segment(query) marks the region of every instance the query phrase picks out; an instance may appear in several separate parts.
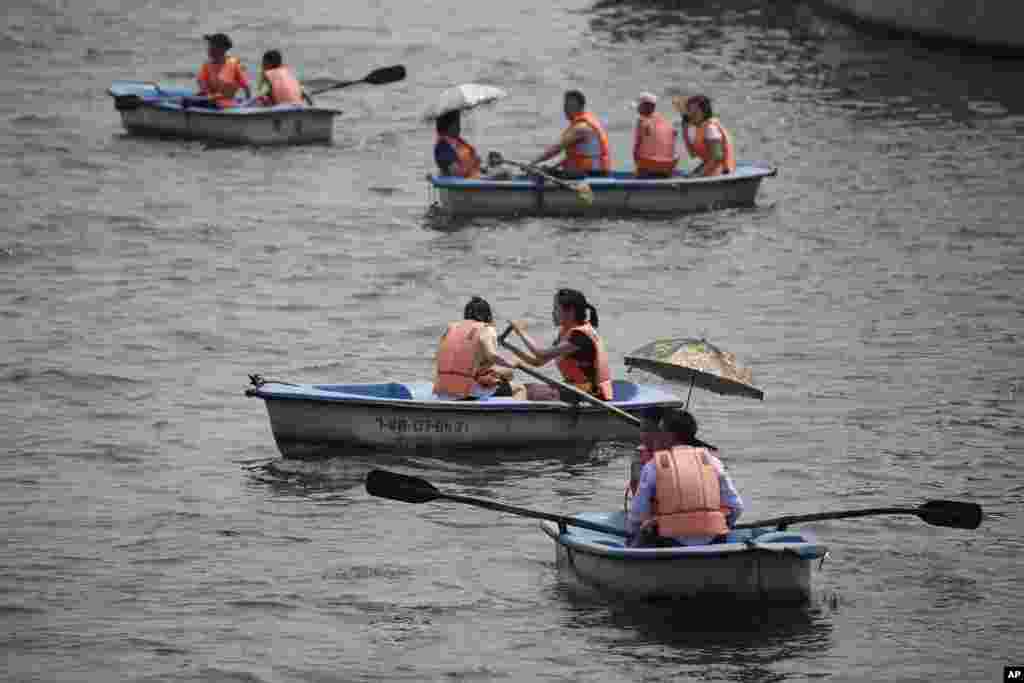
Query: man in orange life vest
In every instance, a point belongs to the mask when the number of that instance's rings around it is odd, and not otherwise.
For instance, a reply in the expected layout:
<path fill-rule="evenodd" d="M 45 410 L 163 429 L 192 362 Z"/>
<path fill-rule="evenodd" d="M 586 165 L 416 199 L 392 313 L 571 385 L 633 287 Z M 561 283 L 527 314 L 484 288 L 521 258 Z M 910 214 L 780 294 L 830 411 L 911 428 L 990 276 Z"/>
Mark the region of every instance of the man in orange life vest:
<path fill-rule="evenodd" d="M 682 114 L 683 136 L 686 147 L 691 157 L 699 158 L 702 163 L 691 174 L 707 177 L 735 172 L 736 164 L 731 136 L 713 113 L 710 100 L 706 96 L 698 95 L 687 98 L 677 96 L 673 98 L 673 106 Z"/>
<path fill-rule="evenodd" d="M 689 411 L 670 411 L 662 417 L 662 434 L 645 434 L 644 443 L 640 448 L 640 459 L 643 463 L 636 492 L 631 502 L 626 522 L 629 545 L 704 545 L 727 533 L 743 511 L 743 502 L 717 455 L 717 449 L 696 437 L 697 423 Z"/>
<path fill-rule="evenodd" d="M 677 132 L 669 121 L 656 110 L 657 96 L 645 91 L 638 98 L 635 104 L 639 116 L 635 130 L 633 153 L 637 177 L 656 178 L 667 178 L 672 176 L 678 162 L 676 151 Z"/>
<path fill-rule="evenodd" d="M 613 396 L 608 359 L 604 345 L 596 330 L 599 323 L 596 309 L 580 291 L 569 289 L 559 289 L 555 295 L 552 313 L 552 321 L 558 328 L 558 336 L 550 347 L 542 348 L 526 331 L 526 323 L 522 321 L 512 321 L 512 327 L 526 346 L 525 351 L 513 347 L 509 348 L 517 357 L 535 367 L 540 367 L 557 358 L 557 366 L 565 381 L 590 394 L 605 401 L 611 401 Z M 560 400 L 559 392 L 546 384 L 529 383 L 525 386 L 529 400 Z"/>
<path fill-rule="evenodd" d="M 450 324 L 440 341 L 436 357 L 434 392 L 440 399 L 467 400 L 506 396 L 519 400 L 527 398 L 524 386 L 509 381 L 513 374 L 514 365 L 497 354 L 497 337 L 490 306 L 487 301 L 479 297 L 473 297 L 464 309 L 464 320 Z"/>
<path fill-rule="evenodd" d="M 610 149 L 607 134 L 597 117 L 585 110 L 587 100 L 579 90 L 571 90 L 565 93 L 563 110 L 569 125 L 562 133 L 558 142 L 550 146 L 539 156 L 530 163 L 535 165 L 554 158 L 564 152 L 565 157 L 556 169 L 557 174 L 565 178 L 582 178 L 586 176 L 605 176 L 611 171 Z"/>
<path fill-rule="evenodd" d="M 482 165 L 480 157 L 472 146 L 460 137 L 461 129 L 461 116 L 459 110 L 453 110 L 439 116 L 436 121 L 437 139 L 434 150 L 435 162 L 442 175 L 459 177 L 471 179 L 480 177 L 482 172 Z"/>
<path fill-rule="evenodd" d="M 199 98 L 186 98 L 185 106 L 202 106 L 221 109 L 236 106 L 235 95 L 240 90 L 244 92 L 246 99 L 251 98 L 251 92 L 245 70 L 238 59 L 234 57 L 227 57 L 227 53 L 233 45 L 229 37 L 223 32 L 204 36 L 208 44 L 208 60 L 201 68 L 197 77 Z"/>
<path fill-rule="evenodd" d="M 283 64 L 282 55 L 278 50 L 270 50 L 264 53 L 262 60 L 262 71 L 260 81 L 257 87 L 257 93 L 256 104 L 260 106 L 273 106 L 286 104 L 297 105 L 305 103 L 312 104 L 311 100 L 305 92 L 290 67 Z"/>

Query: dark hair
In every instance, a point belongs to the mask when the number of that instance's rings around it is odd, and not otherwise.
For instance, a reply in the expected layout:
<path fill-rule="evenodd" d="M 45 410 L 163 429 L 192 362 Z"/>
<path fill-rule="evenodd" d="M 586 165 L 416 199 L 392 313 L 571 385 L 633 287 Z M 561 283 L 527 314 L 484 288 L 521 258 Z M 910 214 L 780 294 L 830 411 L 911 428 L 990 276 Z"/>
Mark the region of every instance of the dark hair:
<path fill-rule="evenodd" d="M 578 106 L 581 110 L 586 108 L 586 99 L 582 92 L 578 90 L 570 90 L 565 92 L 564 99 L 573 99 L 577 102 Z"/>
<path fill-rule="evenodd" d="M 598 314 L 595 307 L 588 303 L 585 297 L 581 292 L 571 289 L 559 289 L 556 295 L 556 300 L 559 306 L 573 309 L 575 318 L 579 322 L 588 322 L 588 317 L 587 312 L 589 309 L 589 322 L 596 329 L 599 325 L 599 321 Z"/>
<path fill-rule="evenodd" d="M 204 39 L 212 46 L 224 49 L 229 50 L 233 47 L 233 43 L 227 35 L 223 33 L 216 33 L 214 34 L 210 34 L 204 35 Z"/>
<path fill-rule="evenodd" d="M 676 442 L 686 445 L 717 450 L 715 446 L 696 438 L 698 427 L 697 423 L 693 415 L 684 409 L 666 412 L 662 417 L 662 426 L 665 431 L 673 433 L 676 438 Z"/>
<path fill-rule="evenodd" d="M 282 56 L 280 51 L 276 50 L 269 50 L 265 52 L 262 58 L 262 63 L 271 68 L 276 68 L 281 66 L 282 62 Z"/>
<path fill-rule="evenodd" d="M 485 323 L 493 323 L 493 318 L 491 308 L 488 302 L 484 299 L 475 295 L 466 305 L 464 309 L 464 318 L 468 320 L 474 320 Z"/>
<path fill-rule="evenodd" d="M 447 132 L 453 125 L 460 122 L 460 114 L 459 110 L 452 110 L 454 111 L 447 112 L 438 117 L 436 123 L 436 129 L 438 133 L 443 134 Z"/>
<path fill-rule="evenodd" d="M 705 118 L 711 118 L 713 114 L 712 106 L 709 98 L 704 95 L 696 95 L 689 98 L 689 102 L 694 102 L 699 106 Z"/>

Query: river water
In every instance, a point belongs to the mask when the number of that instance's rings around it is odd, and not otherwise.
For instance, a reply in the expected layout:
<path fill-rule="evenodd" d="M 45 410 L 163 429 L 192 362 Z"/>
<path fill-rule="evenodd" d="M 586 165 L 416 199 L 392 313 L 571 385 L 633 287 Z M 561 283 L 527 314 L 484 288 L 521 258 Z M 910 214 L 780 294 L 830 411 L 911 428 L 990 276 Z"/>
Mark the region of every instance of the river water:
<path fill-rule="evenodd" d="M 315 0 L 267 9 L 257 2 L 11 0 L 0 25 L 2 182 L 0 412 L 2 422 L 0 608 L 7 681 L 379 681 L 410 680 L 995 681 L 1020 660 L 1021 592 L 1024 241 L 1019 228 L 1024 172 L 1024 64 L 865 37 L 794 3 L 583 0 L 457 3 L 376 1 L 363 6 Z M 686 604 L 630 605 L 576 588 L 555 568 L 553 547 L 534 521 L 453 504 L 410 505 L 368 496 L 361 479 L 374 465 L 418 475 L 449 491 L 562 514 L 618 506 L 631 447 L 607 443 L 588 453 L 549 450 L 420 456 L 343 454 L 314 463 L 281 459 L 262 404 L 242 396 L 249 372 L 299 382 L 426 379 L 437 335 L 473 293 L 490 298 L 500 321 L 523 315 L 543 330 L 554 288 L 579 287 L 596 303 L 616 375 L 623 355 L 659 336 L 703 334 L 751 367 L 765 402 L 698 393 L 693 404 L 704 438 L 718 445 L 748 505 L 747 518 L 950 499 L 979 502 L 988 516 L 977 532 L 931 527 L 910 516 L 808 524 L 833 555 L 814 576 L 814 600 L 800 607 L 709 610 Z M 510 97 L 472 119 L 469 134 L 479 148 L 526 160 L 561 130 L 561 92 L 579 87 L 608 124 L 615 158 L 628 159 L 634 115 L 627 105 L 640 91 L 710 94 L 743 157 L 779 166 L 752 208 L 661 220 L 524 218 L 445 222 L 427 212 L 433 133 L 418 117 L 442 88 L 469 80 L 503 86 Z M 105 89 L 116 78 L 187 84 L 204 57 L 203 32 L 228 31 L 251 74 L 264 48 L 279 47 L 304 78 L 358 79 L 380 65 L 405 64 L 410 75 L 398 85 L 350 87 L 319 99 L 342 110 L 332 146 L 264 150 L 126 137 Z"/>

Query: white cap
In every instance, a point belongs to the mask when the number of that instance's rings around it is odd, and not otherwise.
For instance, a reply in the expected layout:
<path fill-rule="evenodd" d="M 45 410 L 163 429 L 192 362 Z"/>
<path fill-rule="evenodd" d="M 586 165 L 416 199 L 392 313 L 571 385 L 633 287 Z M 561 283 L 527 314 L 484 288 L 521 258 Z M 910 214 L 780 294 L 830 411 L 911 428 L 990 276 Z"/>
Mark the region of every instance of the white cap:
<path fill-rule="evenodd" d="M 653 94 L 649 92 L 642 92 L 638 97 L 636 101 L 637 105 L 644 103 L 657 104 L 657 97 Z"/>

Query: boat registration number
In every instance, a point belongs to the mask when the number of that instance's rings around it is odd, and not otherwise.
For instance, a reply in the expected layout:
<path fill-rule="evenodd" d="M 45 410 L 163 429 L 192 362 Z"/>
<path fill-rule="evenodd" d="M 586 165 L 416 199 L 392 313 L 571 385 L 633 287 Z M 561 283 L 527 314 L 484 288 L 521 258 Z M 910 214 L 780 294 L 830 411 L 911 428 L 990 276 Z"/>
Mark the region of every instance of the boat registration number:
<path fill-rule="evenodd" d="M 431 418 L 398 418 L 394 417 L 386 418 L 378 415 L 376 422 L 381 432 L 388 431 L 400 433 L 469 433 L 469 425 L 462 421 Z"/>

